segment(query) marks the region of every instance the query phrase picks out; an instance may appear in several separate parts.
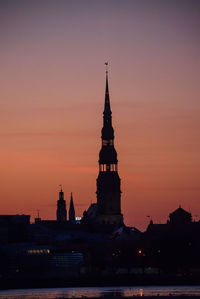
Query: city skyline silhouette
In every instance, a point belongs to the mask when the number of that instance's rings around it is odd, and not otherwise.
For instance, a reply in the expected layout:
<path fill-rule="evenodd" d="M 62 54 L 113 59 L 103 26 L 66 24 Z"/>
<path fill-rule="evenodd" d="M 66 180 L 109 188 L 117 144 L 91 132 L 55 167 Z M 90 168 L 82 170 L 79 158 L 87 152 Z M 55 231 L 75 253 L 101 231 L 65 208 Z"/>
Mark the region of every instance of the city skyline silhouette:
<path fill-rule="evenodd" d="M 70 203 L 70 194 L 73 192 L 76 215 L 81 216 L 90 203 L 96 202 L 96 179 L 98 172 L 98 157 L 105 85 L 104 74 L 104 62 L 109 60 L 109 79 L 116 144 L 120 166 L 119 171 L 122 193 L 122 210 L 126 224 L 145 230 L 149 222 L 149 216 L 158 223 L 165 223 L 169 214 L 181 205 L 185 210 L 190 211 L 197 221 L 200 216 L 200 195 L 199 178 L 200 174 L 199 143 L 200 120 L 199 85 L 199 49 L 200 43 L 198 31 L 200 6 L 197 1 L 158 2 L 153 0 L 144 5 L 140 2 L 99 1 L 79 1 L 75 4 L 69 1 L 47 2 L 20 1 L 12 5 L 5 1 L 1 1 L 1 68 L 0 73 L 2 84 L 0 95 L 1 102 L 0 125 L 1 147 L 0 151 L 1 175 L 0 195 L 1 203 L 1 214 L 30 214 L 33 222 L 39 208 L 42 219 L 56 219 L 56 205 L 60 184 L 62 184 L 68 210 Z"/>

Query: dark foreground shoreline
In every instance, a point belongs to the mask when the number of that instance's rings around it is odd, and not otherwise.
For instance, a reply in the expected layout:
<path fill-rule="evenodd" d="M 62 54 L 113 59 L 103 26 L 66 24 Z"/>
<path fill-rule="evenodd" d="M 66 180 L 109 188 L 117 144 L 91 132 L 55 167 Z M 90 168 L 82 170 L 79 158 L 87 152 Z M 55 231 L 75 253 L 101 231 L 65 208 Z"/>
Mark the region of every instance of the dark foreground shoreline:
<path fill-rule="evenodd" d="M 103 298 L 110 299 L 130 299 L 142 297 L 144 298 L 155 299 L 159 299 L 157 298 L 164 299 L 168 299 L 172 297 L 178 298 L 182 298 L 193 299 L 200 298 L 200 296 L 195 296 L 187 295 L 181 294 L 183 295 L 172 295 L 172 294 L 168 296 L 159 296 L 161 295 L 153 296 L 149 296 L 141 295 L 143 296 L 137 295 L 129 297 L 117 296 L 110 296 L 110 295 L 103 297 L 105 296 L 99 297 L 89 297 L 89 299 L 98 299 L 96 298 L 105 299 Z M 55 299 L 72 299 L 69 297 L 58 297 Z M 79 299 L 81 298 L 77 298 L 73 297 L 73 299 Z M 88 297 L 82 297 L 84 299 Z"/>
<path fill-rule="evenodd" d="M 200 296 L 194 296 L 186 295 L 182 294 L 184 295 L 177 295 L 161 296 L 160 295 L 154 296 L 147 296 L 143 295 L 143 296 L 138 295 L 130 297 L 110 296 L 109 295 L 105 297 L 91 297 L 88 299 L 95 299 L 99 298 L 104 299 L 102 298 L 110 299 L 114 299 L 112 298 L 119 299 L 130 299 L 142 297 L 144 298 L 155 299 L 159 299 L 157 298 L 164 299 L 168 299 L 172 297 L 174 297 L 178 299 L 178 298 L 182 298 L 193 299 L 200 298 Z M 55 299 L 70 299 L 72 298 L 66 297 L 58 297 Z M 74 298 L 73 296 L 73 299 L 81 299 L 79 298 Z M 88 297 L 82 297 L 83 299 Z"/>
<path fill-rule="evenodd" d="M 54 298 L 59 299 L 130 299 L 142 297 L 144 298 L 155 299 L 159 299 L 157 298 L 164 299 L 168 299 L 172 297 L 177 298 L 177 299 L 180 298 L 195 299 L 200 298 L 200 295 L 189 295 L 182 293 L 184 294 L 177 294 L 179 295 L 174 294 L 164 295 L 160 295 L 159 293 L 156 295 L 141 295 L 139 294 L 131 296 L 120 296 L 112 294 L 110 294 L 94 297 L 80 296 L 82 297 L 73 297 L 75 296 L 70 297 L 66 295 L 67 296 L 57 296 Z M 1 292 L 0 294 L 0 299 L 1 297 L 4 299 L 10 298 L 9 295 L 5 297 L 3 294 L 4 297 L 1 296 Z M 11 297 L 14 298 L 19 298 L 19 296 L 17 294 L 16 297 L 12 293 Z M 25 295 L 25 298 L 27 298 L 27 295 Z M 20 298 L 23 298 L 21 295 Z M 36 298 L 35 295 L 34 298 Z M 41 295 L 40 298 L 42 298 Z M 46 298 L 48 298 L 47 296 Z"/>
<path fill-rule="evenodd" d="M 200 286 L 200 277 L 184 276 L 159 276 L 144 276 L 146 275 L 138 276 L 131 276 L 127 275 L 117 276 L 113 276 L 92 276 L 82 277 L 50 278 L 28 278 L 10 279 L 8 278 L 0 279 L 0 290 L 17 289 L 42 288 L 67 288 L 74 287 L 72 288 L 85 287 L 115 287 L 122 286 L 120 287 L 139 286 Z"/>

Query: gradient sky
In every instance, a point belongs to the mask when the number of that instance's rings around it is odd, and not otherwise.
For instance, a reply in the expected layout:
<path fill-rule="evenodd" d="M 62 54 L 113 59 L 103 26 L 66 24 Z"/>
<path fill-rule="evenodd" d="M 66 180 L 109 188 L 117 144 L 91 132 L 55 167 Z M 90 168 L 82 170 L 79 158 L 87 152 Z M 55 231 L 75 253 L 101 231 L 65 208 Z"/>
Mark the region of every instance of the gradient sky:
<path fill-rule="evenodd" d="M 109 61 L 109 83 L 115 133 L 115 144 L 118 154 L 120 176 L 122 180 L 122 209 L 126 224 L 145 230 L 149 220 L 148 215 L 157 223 L 166 222 L 169 213 L 179 206 L 191 211 L 195 220 L 200 219 L 200 103 L 199 95 L 200 77 L 200 1 L 186 0 L 94 0 L 20 1 L 0 0 L 0 131 L 0 214 L 26 213 L 36 217 L 36 210 L 40 208 L 40 216 L 44 219 L 55 219 L 59 185 L 63 185 L 68 208 L 70 192 L 73 192 L 77 217 L 81 215 L 91 202 L 96 202 L 96 180 L 98 173 L 98 155 L 101 145 L 102 112 L 104 103 L 105 75 L 104 62 Z"/>

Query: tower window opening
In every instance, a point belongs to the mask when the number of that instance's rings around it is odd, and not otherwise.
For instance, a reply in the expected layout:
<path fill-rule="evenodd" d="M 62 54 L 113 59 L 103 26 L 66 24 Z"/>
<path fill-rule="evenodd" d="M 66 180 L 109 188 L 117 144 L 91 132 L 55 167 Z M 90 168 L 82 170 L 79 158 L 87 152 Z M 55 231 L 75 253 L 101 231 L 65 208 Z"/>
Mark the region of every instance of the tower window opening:
<path fill-rule="evenodd" d="M 103 140 L 102 142 L 103 146 L 106 146 L 108 142 L 107 140 Z"/>
<path fill-rule="evenodd" d="M 111 164 L 109 165 L 110 167 L 110 171 L 114 171 L 113 172 L 117 171 L 117 165 L 115 164 Z"/>
<path fill-rule="evenodd" d="M 99 171 L 102 172 L 106 171 L 107 169 L 107 165 L 104 164 L 100 164 L 99 167 Z"/>
<path fill-rule="evenodd" d="M 114 145 L 114 143 L 113 139 L 109 139 L 111 140 L 102 140 L 102 145 L 105 146 L 110 146 Z"/>

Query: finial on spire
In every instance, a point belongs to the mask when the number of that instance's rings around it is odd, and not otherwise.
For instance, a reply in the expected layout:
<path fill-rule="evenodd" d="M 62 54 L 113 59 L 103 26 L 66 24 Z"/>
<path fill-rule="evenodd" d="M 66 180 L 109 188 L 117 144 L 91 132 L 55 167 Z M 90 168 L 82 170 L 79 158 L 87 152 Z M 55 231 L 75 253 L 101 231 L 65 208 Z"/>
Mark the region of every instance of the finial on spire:
<path fill-rule="evenodd" d="M 60 185 L 60 190 L 62 193 L 62 185 L 60 183 L 59 187 Z"/>
<path fill-rule="evenodd" d="M 108 62 L 105 62 L 106 70 L 106 75 L 108 72 Z"/>

